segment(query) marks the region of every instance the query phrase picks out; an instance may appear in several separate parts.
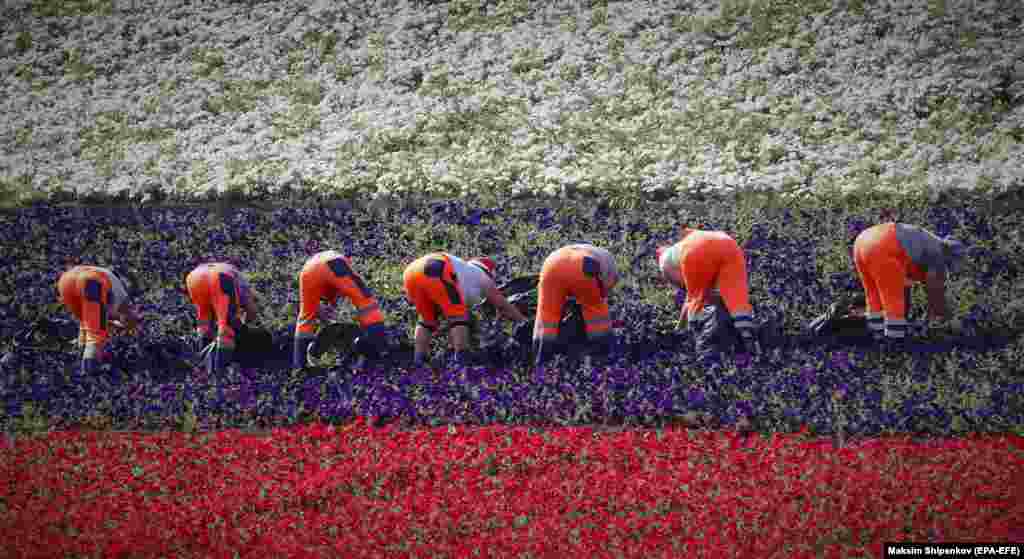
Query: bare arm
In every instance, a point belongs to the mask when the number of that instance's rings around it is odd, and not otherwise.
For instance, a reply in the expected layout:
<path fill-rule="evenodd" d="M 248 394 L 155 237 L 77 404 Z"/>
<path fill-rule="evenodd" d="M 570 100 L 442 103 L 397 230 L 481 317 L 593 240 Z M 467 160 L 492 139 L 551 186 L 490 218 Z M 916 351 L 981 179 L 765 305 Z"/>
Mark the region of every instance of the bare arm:
<path fill-rule="evenodd" d="M 608 275 L 604 282 L 605 286 L 605 290 L 606 294 L 612 291 L 618 283 L 620 279 L 620 275 L 616 272 Z"/>
<path fill-rule="evenodd" d="M 928 297 L 929 317 L 933 319 L 945 319 L 947 315 L 947 311 L 945 299 L 945 272 L 928 272 L 926 282 Z"/>
<path fill-rule="evenodd" d="M 255 302 L 256 298 L 255 292 L 250 288 L 245 306 L 246 320 L 248 322 L 253 322 L 257 320 L 258 316 L 258 308 Z"/>
<path fill-rule="evenodd" d="M 528 320 L 526 316 L 516 307 L 507 301 L 503 294 L 493 284 L 486 289 L 486 297 L 489 302 L 505 316 L 513 321 L 522 322 Z"/>

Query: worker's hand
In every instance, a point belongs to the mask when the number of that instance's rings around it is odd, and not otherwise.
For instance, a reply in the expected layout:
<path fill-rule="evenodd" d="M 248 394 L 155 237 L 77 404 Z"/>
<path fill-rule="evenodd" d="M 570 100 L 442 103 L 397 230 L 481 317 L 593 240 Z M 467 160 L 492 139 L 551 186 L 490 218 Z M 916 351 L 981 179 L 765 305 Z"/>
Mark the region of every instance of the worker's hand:
<path fill-rule="evenodd" d="M 947 314 L 945 291 L 945 273 L 929 273 L 926 280 L 928 299 L 928 314 L 930 319 L 936 319 L 941 320 L 945 318 Z"/>

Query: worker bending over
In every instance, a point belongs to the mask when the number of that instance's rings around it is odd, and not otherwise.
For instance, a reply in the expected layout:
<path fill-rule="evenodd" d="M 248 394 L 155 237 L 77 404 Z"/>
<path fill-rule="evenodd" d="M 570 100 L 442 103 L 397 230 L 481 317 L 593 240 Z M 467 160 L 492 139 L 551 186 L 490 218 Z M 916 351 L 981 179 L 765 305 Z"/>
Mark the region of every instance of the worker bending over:
<path fill-rule="evenodd" d="M 498 288 L 494 279 L 496 267 L 492 259 L 485 257 L 474 258 L 467 261 L 448 253 L 431 253 L 416 260 L 404 270 L 404 288 L 408 298 L 416 309 L 419 317 L 414 336 L 414 363 L 420 366 L 427 361 L 432 337 L 439 327 L 439 320 L 442 316 L 450 322 L 449 337 L 455 363 L 464 363 L 469 341 L 470 309 L 486 299 L 504 316 L 519 323 L 528 320 L 514 305 L 510 304 Z"/>

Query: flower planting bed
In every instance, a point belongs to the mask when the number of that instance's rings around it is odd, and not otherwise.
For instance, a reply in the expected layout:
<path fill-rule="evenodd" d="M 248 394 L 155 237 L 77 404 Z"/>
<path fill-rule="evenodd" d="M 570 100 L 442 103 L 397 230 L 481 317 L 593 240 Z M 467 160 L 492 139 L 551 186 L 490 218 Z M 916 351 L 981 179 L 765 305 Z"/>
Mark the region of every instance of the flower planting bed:
<path fill-rule="evenodd" d="M 603 432 L 590 428 L 547 430 L 522 427 L 442 427 L 411 432 L 373 429 L 359 421 L 340 428 L 318 424 L 274 430 L 263 437 L 230 430 L 214 434 L 65 432 L 17 442 L 0 456 L 1 497 L 0 534 L 16 557 L 106 556 L 111 557 L 381 557 L 552 557 L 584 552 L 599 557 L 879 557 L 885 541 L 1022 541 L 1024 522 L 1020 482 L 1024 466 L 1024 439 L 1017 436 L 912 441 L 903 436 L 860 441 L 841 448 L 803 434 L 746 437 L 737 433 L 682 430 Z"/>
<path fill-rule="evenodd" d="M 357 415 L 396 417 L 409 424 L 553 422 L 557 424 L 656 423 L 687 413 L 707 414 L 723 425 L 749 422 L 768 431 L 792 431 L 805 424 L 815 432 L 849 435 L 906 432 L 942 434 L 1012 430 L 1024 425 L 1021 340 L 1011 335 L 1021 318 L 1019 216 L 986 214 L 972 201 L 937 206 L 898 200 L 860 203 L 854 198 L 832 204 L 775 205 L 770 198 L 750 198 L 730 206 L 710 203 L 615 210 L 604 206 L 569 205 L 560 209 L 482 208 L 451 202 L 371 208 L 238 209 L 222 215 L 199 208 L 124 210 L 36 207 L 2 217 L 7 274 L 3 279 L 3 425 L 9 429 L 32 418 L 54 427 L 75 425 L 98 413 L 123 429 L 172 424 L 192 416 L 198 427 L 288 423 L 315 417 L 338 422 Z M 420 254 L 443 248 L 462 255 L 491 254 L 506 276 L 535 272 L 551 250 L 580 238 L 613 250 L 625 277 L 610 300 L 618 334 L 617 358 L 607 368 L 591 369 L 565 358 L 543 372 L 532 371 L 504 324 L 480 316 L 482 348 L 478 366 L 413 370 L 404 360 L 352 371 L 353 356 L 328 353 L 318 375 L 299 375 L 286 368 L 297 300 L 296 274 L 310 252 L 334 247 L 348 254 L 378 296 L 394 340 L 408 342 L 416 316 L 400 290 L 401 268 Z M 860 291 L 848 254 L 854 236 L 884 212 L 963 239 L 972 246 L 965 271 L 949 279 L 950 306 L 962 323 L 958 331 L 932 331 L 908 353 L 890 355 L 865 346 L 830 344 L 806 338 L 805 325 L 835 298 Z M 683 224 L 733 230 L 746 250 L 756 311 L 783 324 L 786 344 L 757 357 L 729 354 L 698 356 L 686 334 L 675 330 L 679 295 L 655 279 L 654 248 L 676 238 Z M 199 262 L 224 258 L 238 260 L 263 300 L 263 323 L 276 336 L 272 362 L 210 378 L 193 369 L 189 344 L 195 314 L 184 292 L 183 277 Z M 147 320 L 138 338 L 116 338 L 111 347 L 119 370 L 92 378 L 74 378 L 78 357 L 67 342 L 75 337 L 75 324 L 55 322 L 51 335 L 15 336 L 40 316 L 55 321 L 69 317 L 56 301 L 55 281 L 72 263 L 108 263 L 111 257 L 138 273 L 147 286 L 140 303 Z M 439 342 L 434 351 L 442 363 L 446 349 Z M 344 307 L 336 319 L 350 320 Z"/>
<path fill-rule="evenodd" d="M 1019 323 L 1020 216 L 991 214 L 969 196 L 936 204 L 891 198 L 786 203 L 754 196 L 738 200 L 613 209 L 603 205 L 484 208 L 461 202 L 267 209 L 137 208 L 33 207 L 1 215 L 6 274 L 0 281 L 4 450 L 0 459 L 0 537 L 20 556 L 423 556 L 558 556 L 580 552 L 603 556 L 876 556 L 884 540 L 1021 539 L 1024 417 L 1024 377 L 1019 366 L 1024 342 L 1012 335 Z M 566 357 L 541 372 L 531 370 L 504 325 L 480 315 L 482 350 L 477 366 L 444 367 L 444 345 L 436 344 L 437 367 L 414 369 L 400 360 L 354 371 L 352 356 L 328 352 L 314 375 L 289 371 L 286 365 L 297 300 L 296 274 L 309 253 L 331 247 L 344 251 L 377 294 L 395 340 L 409 339 L 415 317 L 399 288 L 404 264 L 431 250 L 493 255 L 505 277 L 535 272 L 550 250 L 581 239 L 612 249 L 625 276 L 610 300 L 619 340 L 613 363 L 595 370 Z M 952 310 L 963 322 L 957 331 L 932 331 L 909 353 L 897 354 L 809 339 L 804 326 L 834 299 L 859 289 L 847 255 L 855 234 L 885 214 L 966 240 L 972 246 L 965 271 L 949 280 Z M 679 294 L 655 280 L 654 248 L 675 239 L 683 225 L 733 231 L 747 252 L 755 309 L 783 324 L 786 342 L 763 355 L 698 356 L 686 334 L 674 331 Z M 264 302 L 263 324 L 274 333 L 275 360 L 210 377 L 191 365 L 192 308 L 183 290 L 184 275 L 201 261 L 226 258 L 238 261 Z M 110 262 L 113 255 L 148 284 L 140 302 L 146 320 L 138 337 L 113 340 L 116 368 L 93 378 L 76 378 L 75 326 L 55 301 L 55 279 L 70 264 Z M 365 426 L 368 415 L 393 418 L 384 430 Z"/>
<path fill-rule="evenodd" d="M 1024 540 L 1024 373 L 1021 184 L 1024 93 L 1020 13 L 999 2 L 496 2 L 477 10 L 473 2 L 133 2 L 35 0 L 4 3 L 0 64 L 8 124 L 0 136 L 0 209 L 40 200 L 217 201 L 217 207 L 26 207 L 0 215 L 0 555 L 19 557 L 566 557 L 879 557 L 882 541 Z M 507 325 L 480 314 L 475 361 L 449 368 L 439 339 L 432 367 L 412 369 L 405 354 L 356 370 L 354 355 L 332 350 L 301 374 L 287 369 L 298 300 L 297 274 L 305 258 L 320 249 L 342 250 L 376 293 L 395 342 L 409 342 L 416 317 L 400 289 L 403 266 L 436 249 L 495 258 L 504 279 L 536 272 L 552 249 L 582 240 L 610 249 L 625 274 L 610 300 L 618 342 L 608 367 L 590 368 L 570 354 L 537 373 Z M 956 325 L 921 332 L 908 351 L 895 354 L 809 335 L 805 326 L 838 299 L 860 291 L 848 253 L 858 232 L 885 218 L 918 224 L 971 246 L 964 271 L 947 281 Z M 682 295 L 655 280 L 654 249 L 677 239 L 681 226 L 728 230 L 745 249 L 757 316 L 783 327 L 779 343 L 762 355 L 701 354 L 675 326 Z M 193 312 L 184 289 L 184 276 L 201 261 L 237 262 L 259 294 L 274 347 L 238 369 L 209 377 L 196 367 Z M 115 368 L 84 379 L 77 375 L 76 326 L 55 299 L 58 274 L 79 264 L 120 264 L 145 280 L 139 336 L 111 342 Z M 413 195 L 480 196 L 475 202 L 416 202 Z M 305 204 L 317 196 L 325 205 L 255 205 L 259 197 Z M 752 189 L 779 192 L 785 199 L 755 194 L 715 195 Z M 925 297 L 917 292 L 910 317 L 920 320 Z M 538 196 L 560 196 L 558 202 L 510 203 Z M 385 428 L 367 426 L 370 416 L 392 419 Z M 351 324 L 350 308 L 326 318 Z"/>

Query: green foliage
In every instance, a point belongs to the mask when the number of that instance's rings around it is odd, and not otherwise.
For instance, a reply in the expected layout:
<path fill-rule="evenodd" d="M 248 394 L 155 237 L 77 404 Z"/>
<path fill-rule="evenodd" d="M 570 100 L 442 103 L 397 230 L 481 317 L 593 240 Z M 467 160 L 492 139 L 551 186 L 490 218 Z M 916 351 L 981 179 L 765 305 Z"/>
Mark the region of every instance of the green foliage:
<path fill-rule="evenodd" d="M 74 81 L 79 82 L 88 81 L 96 77 L 95 67 L 83 61 L 82 53 L 77 47 L 64 51 L 64 63 L 65 71 Z"/>
<path fill-rule="evenodd" d="M 387 38 L 382 32 L 372 32 L 367 37 L 367 45 L 369 52 L 367 63 L 372 73 L 378 77 L 382 76 L 387 66 Z"/>
<path fill-rule="evenodd" d="M 256 108 L 258 100 L 263 97 L 270 86 L 270 82 L 264 81 L 240 80 L 227 80 L 222 82 L 223 94 L 211 96 L 203 102 L 204 109 L 214 114 L 231 113 L 242 113 L 251 111 Z"/>
<path fill-rule="evenodd" d="M 207 48 L 201 47 L 194 50 L 192 55 L 193 69 L 194 73 L 199 76 L 205 78 L 211 77 L 216 73 L 222 73 L 225 65 L 224 53 L 222 49 Z"/>
<path fill-rule="evenodd" d="M 526 74 L 533 70 L 542 70 L 544 67 L 544 59 L 542 54 L 535 48 L 525 48 L 517 50 L 513 57 L 513 61 L 510 67 L 511 71 L 518 75 Z"/>
<path fill-rule="evenodd" d="M 467 27 L 474 22 L 479 10 L 477 3 L 470 0 L 455 0 L 448 3 L 448 16 L 453 22 L 453 27 L 458 29 Z"/>
<path fill-rule="evenodd" d="M 337 64 L 334 72 L 335 80 L 341 83 L 346 83 L 357 73 L 349 61 L 344 61 Z"/>
<path fill-rule="evenodd" d="M 50 429 L 50 419 L 44 414 L 35 409 L 34 405 L 30 403 L 24 403 L 20 415 L 11 418 L 10 422 L 3 421 L 12 427 L 10 428 L 14 435 L 27 436 L 41 435 L 47 433 Z"/>
<path fill-rule="evenodd" d="M 200 160 L 192 162 L 190 172 L 186 175 L 178 176 L 175 181 L 175 189 L 184 193 L 201 193 L 207 191 L 210 178 L 210 166 L 208 162 L 204 160 Z"/>
<path fill-rule="evenodd" d="M 303 37 L 303 43 L 309 48 L 313 49 L 314 51 L 321 60 L 325 60 L 334 55 L 338 41 L 338 37 L 335 31 L 324 32 L 317 30 L 310 30 L 305 33 Z"/>
<path fill-rule="evenodd" d="M 491 49 L 487 68 L 507 68 L 524 92 L 511 94 L 491 70 L 483 80 L 457 57 L 446 64 L 425 65 L 417 93 L 431 107 L 399 124 L 377 118 L 383 108 L 375 101 L 367 101 L 346 124 L 368 131 L 369 139 L 338 149 L 338 175 L 308 184 L 319 194 L 347 195 L 393 187 L 395 194 L 419 190 L 504 197 L 513 189 L 584 192 L 616 199 L 633 195 L 654 176 L 657 189 L 669 192 L 691 181 L 771 180 L 769 187 L 793 193 L 813 188 L 837 192 L 852 188 L 907 190 L 933 182 L 939 166 L 980 165 L 972 186 L 1003 185 L 1024 129 L 1010 125 L 1012 103 L 994 91 L 991 102 L 968 102 L 959 87 L 928 87 L 918 94 L 916 118 L 892 109 L 867 119 L 860 111 L 845 109 L 830 95 L 781 93 L 764 60 L 779 48 L 797 50 L 797 74 L 814 82 L 815 40 L 807 20 L 827 10 L 846 19 L 849 11 L 882 9 L 852 1 L 840 7 L 824 0 L 725 0 L 715 14 L 700 13 L 688 8 L 671 13 L 672 20 L 647 20 L 620 29 L 607 2 L 586 2 L 576 10 L 555 9 L 555 19 L 535 23 L 599 35 L 601 40 L 572 38 L 518 42 Z M 176 86 L 202 76 L 220 82 L 223 88 L 202 101 L 204 110 L 219 115 L 253 112 L 266 95 L 285 95 L 292 106 L 271 118 L 275 139 L 293 139 L 319 128 L 326 87 L 355 82 L 387 76 L 395 36 L 379 29 L 365 36 L 368 55 L 365 60 L 338 48 L 339 32 L 315 25 L 287 56 L 289 77 L 280 83 L 227 79 L 227 51 L 203 46 L 190 51 L 194 71 L 141 100 L 141 110 L 153 115 L 172 99 Z M 488 4 L 459 0 L 447 3 L 446 31 L 466 31 L 465 52 L 502 40 L 492 33 L 537 15 L 535 5 L 523 0 L 507 0 Z M 105 123 L 102 116 L 84 131 L 83 155 L 112 177 L 128 142 L 165 140 L 172 131 L 134 131 L 122 124 Z M 65 73 L 78 82 L 89 82 L 96 74 L 85 52 L 70 48 L 64 55 Z M 107 3 L 34 1 L 34 9 L 71 14 Z M 15 75 L 37 90 L 48 85 L 37 76 L 41 67 L 30 63 L 14 68 Z M 711 32 L 725 48 L 671 38 L 676 32 Z M 633 60 L 634 49 L 666 55 L 654 64 Z M 14 37 L 15 49 L 33 49 L 31 35 L 24 31 Z M 326 63 L 337 84 L 324 83 L 317 66 Z M 534 109 L 540 101 L 556 107 L 542 117 Z M 930 9 L 937 15 L 949 2 L 931 0 Z M 550 152 L 562 149 L 570 154 L 552 164 Z M 15 142 L 29 142 L 28 131 L 20 130 Z M 176 157 L 173 143 L 160 156 Z M 176 179 L 182 185 L 191 185 L 191 176 Z M 922 156 L 937 145 L 936 157 Z"/>
<path fill-rule="evenodd" d="M 320 83 L 314 80 L 298 79 L 293 79 L 285 86 L 291 99 L 295 103 L 309 105 L 319 105 L 323 97 L 323 89 Z"/>
<path fill-rule="evenodd" d="M 33 188 L 32 176 L 28 175 L 22 175 L 15 177 L 0 177 L 0 209 L 7 209 L 14 208 L 37 201 L 44 199 L 46 194 Z"/>
<path fill-rule="evenodd" d="M 748 48 L 758 48 L 769 44 L 782 38 L 794 36 L 800 20 L 832 8 L 832 2 L 825 0 L 768 0 L 764 1 L 746 0 L 736 0 L 738 14 L 745 14 L 750 16 L 754 23 L 753 30 L 745 35 L 741 41 L 742 45 Z"/>
<path fill-rule="evenodd" d="M 527 0 L 501 0 L 494 6 L 490 8 L 474 0 L 456 0 L 448 3 L 448 25 L 453 29 L 460 31 L 477 30 L 486 30 L 491 31 L 504 28 L 522 22 L 528 18 L 531 10 L 531 3 Z"/>
<path fill-rule="evenodd" d="M 579 24 L 577 17 L 573 15 L 566 15 L 568 16 L 563 16 L 561 24 L 565 30 L 571 33 L 575 33 L 578 29 Z"/>
<path fill-rule="evenodd" d="M 65 17 L 87 15 L 111 15 L 114 11 L 114 0 L 31 0 L 30 7 L 35 17 Z"/>
<path fill-rule="evenodd" d="M 225 163 L 226 175 L 226 182 L 229 189 L 234 189 L 242 193 L 254 183 L 263 184 L 274 181 L 285 173 L 287 169 L 287 162 L 280 160 L 262 160 L 230 159 Z"/>
<path fill-rule="evenodd" d="M 144 99 L 143 104 L 143 110 L 148 114 L 152 114 L 158 112 L 162 103 L 161 96 L 157 95 L 149 95 Z"/>
<path fill-rule="evenodd" d="M 320 126 L 320 113 L 317 107 L 304 104 L 292 104 L 287 111 L 275 115 L 272 120 L 272 125 L 275 137 L 279 139 L 297 138 L 309 131 L 316 129 Z"/>
<path fill-rule="evenodd" d="M 32 48 L 32 37 L 30 32 L 26 31 L 20 31 L 15 38 L 15 48 L 18 53 L 22 54 Z"/>
<path fill-rule="evenodd" d="M 171 128 L 156 128 L 134 127 L 128 123 L 128 117 L 125 113 L 114 111 L 100 113 L 95 117 L 93 125 L 83 128 L 79 134 L 83 158 L 92 161 L 107 172 L 112 172 L 111 165 L 122 159 L 125 146 L 132 143 L 147 142 L 157 143 L 173 137 L 176 132 Z"/>
<path fill-rule="evenodd" d="M 15 132 L 15 146 L 22 147 L 30 144 L 33 132 L 33 126 L 21 126 Z"/>
<path fill-rule="evenodd" d="M 21 64 L 16 68 L 15 72 L 15 76 L 24 81 L 30 83 L 32 83 L 34 77 L 34 73 L 31 64 Z"/>
<path fill-rule="evenodd" d="M 185 433 L 194 433 L 197 431 L 198 419 L 194 411 L 195 405 L 192 401 L 185 402 L 185 410 L 180 417 L 178 422 L 180 430 Z"/>

